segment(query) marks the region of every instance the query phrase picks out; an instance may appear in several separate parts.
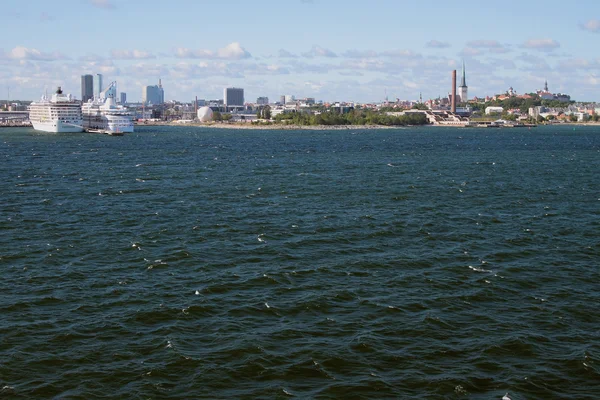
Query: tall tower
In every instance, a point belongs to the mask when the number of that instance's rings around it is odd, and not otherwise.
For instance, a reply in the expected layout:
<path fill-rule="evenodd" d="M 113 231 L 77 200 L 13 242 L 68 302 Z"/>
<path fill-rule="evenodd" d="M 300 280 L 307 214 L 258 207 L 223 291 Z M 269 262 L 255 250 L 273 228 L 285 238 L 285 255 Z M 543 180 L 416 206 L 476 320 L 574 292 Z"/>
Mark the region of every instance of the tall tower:
<path fill-rule="evenodd" d="M 81 99 L 83 103 L 85 103 L 89 100 L 93 98 L 94 94 L 93 85 L 93 76 L 91 75 L 82 75 L 81 78 Z"/>
<path fill-rule="evenodd" d="M 547 80 L 545 80 L 545 84 L 544 89 L 545 92 L 549 92 Z"/>
<path fill-rule="evenodd" d="M 459 88 L 459 92 L 460 102 L 466 103 L 468 100 L 468 88 L 466 84 L 466 79 L 465 64 L 463 59 L 462 74 L 461 82 Z"/>
<path fill-rule="evenodd" d="M 102 74 L 95 74 L 93 78 L 93 83 L 94 95 L 96 98 L 100 98 L 100 94 L 103 90 L 103 78 Z"/>

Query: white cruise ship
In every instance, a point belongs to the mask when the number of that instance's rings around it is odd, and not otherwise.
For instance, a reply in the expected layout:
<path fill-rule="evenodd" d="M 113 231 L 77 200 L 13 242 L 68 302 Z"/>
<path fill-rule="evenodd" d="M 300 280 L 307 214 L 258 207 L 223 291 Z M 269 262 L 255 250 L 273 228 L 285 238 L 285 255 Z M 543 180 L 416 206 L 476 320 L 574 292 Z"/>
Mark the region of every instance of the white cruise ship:
<path fill-rule="evenodd" d="M 116 87 L 116 82 L 112 82 L 107 89 L 100 94 L 99 98 L 95 98 L 82 105 L 83 123 L 84 128 L 90 130 L 95 130 L 113 135 L 118 135 L 126 133 L 130 133 L 134 131 L 133 119 L 132 115 L 126 107 L 116 104 L 113 93 L 117 90 L 111 90 L 112 86 Z"/>
<path fill-rule="evenodd" d="M 82 132 L 84 128 L 83 129 L 82 111 L 80 102 L 74 99 L 70 94 L 64 95 L 59 86 L 57 92 L 49 99 L 44 95 L 39 102 L 32 102 L 29 108 L 29 118 L 35 130 L 47 132 Z"/>

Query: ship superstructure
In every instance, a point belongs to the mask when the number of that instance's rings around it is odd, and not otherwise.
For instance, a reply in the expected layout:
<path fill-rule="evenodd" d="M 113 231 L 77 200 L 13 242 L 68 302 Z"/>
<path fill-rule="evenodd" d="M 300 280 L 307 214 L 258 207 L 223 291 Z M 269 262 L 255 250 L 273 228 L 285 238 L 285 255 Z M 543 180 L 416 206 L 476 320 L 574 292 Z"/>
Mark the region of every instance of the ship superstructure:
<path fill-rule="evenodd" d="M 83 125 L 85 129 L 99 131 L 113 135 L 117 134 L 130 133 L 134 131 L 133 119 L 132 115 L 124 105 L 117 105 L 114 95 L 116 86 L 116 82 L 112 82 L 98 97 L 95 97 L 82 105 L 83 121 Z"/>
<path fill-rule="evenodd" d="M 64 95 L 60 86 L 50 99 L 46 96 L 43 96 L 40 101 L 31 103 L 29 110 L 29 117 L 34 129 L 46 132 L 83 132 L 83 126 L 82 111 L 80 102 L 76 100 L 70 94 Z"/>

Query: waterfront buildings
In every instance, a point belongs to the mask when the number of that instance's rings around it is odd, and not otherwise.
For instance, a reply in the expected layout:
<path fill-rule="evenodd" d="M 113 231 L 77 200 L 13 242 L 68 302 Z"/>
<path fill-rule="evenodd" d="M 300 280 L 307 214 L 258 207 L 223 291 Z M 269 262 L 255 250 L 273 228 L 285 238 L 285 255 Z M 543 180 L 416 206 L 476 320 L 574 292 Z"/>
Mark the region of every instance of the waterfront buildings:
<path fill-rule="evenodd" d="M 561 93 L 557 93 L 555 94 L 550 92 L 548 88 L 548 83 L 546 79 L 545 83 L 544 88 L 543 90 L 539 90 L 536 92 L 540 97 L 541 99 L 546 100 L 557 100 L 561 102 L 570 102 L 571 99 L 569 95 Z"/>
<path fill-rule="evenodd" d="M 127 102 L 127 97 L 125 92 L 121 92 L 120 95 L 120 104 L 125 105 Z"/>
<path fill-rule="evenodd" d="M 232 108 L 230 109 L 243 108 L 244 104 L 244 89 L 231 87 L 232 88 L 224 88 L 224 104 L 227 109 Z"/>
<path fill-rule="evenodd" d="M 82 75 L 81 78 L 81 99 L 83 103 L 84 103 L 93 98 L 94 94 L 93 85 L 94 81 L 94 77 L 90 74 L 86 74 L 88 75 Z"/>
<path fill-rule="evenodd" d="M 95 74 L 93 78 L 93 88 L 94 96 L 98 98 L 100 97 L 100 94 L 103 90 L 103 75 L 101 74 Z"/>
<path fill-rule="evenodd" d="M 159 81 L 159 85 L 149 86 L 144 86 L 142 92 L 142 102 L 146 104 L 160 105 L 164 103 L 164 92 L 160 78 Z"/>

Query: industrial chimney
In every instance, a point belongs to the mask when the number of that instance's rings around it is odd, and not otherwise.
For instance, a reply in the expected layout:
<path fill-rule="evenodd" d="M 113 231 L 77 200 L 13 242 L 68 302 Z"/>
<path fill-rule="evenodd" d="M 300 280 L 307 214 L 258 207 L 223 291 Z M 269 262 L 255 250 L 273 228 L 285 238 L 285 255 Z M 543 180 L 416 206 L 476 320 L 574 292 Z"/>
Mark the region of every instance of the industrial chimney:
<path fill-rule="evenodd" d="M 456 94 L 457 88 L 457 71 L 453 69 L 452 76 L 452 90 L 451 109 L 452 113 L 456 113 L 456 100 L 457 92 Z"/>

